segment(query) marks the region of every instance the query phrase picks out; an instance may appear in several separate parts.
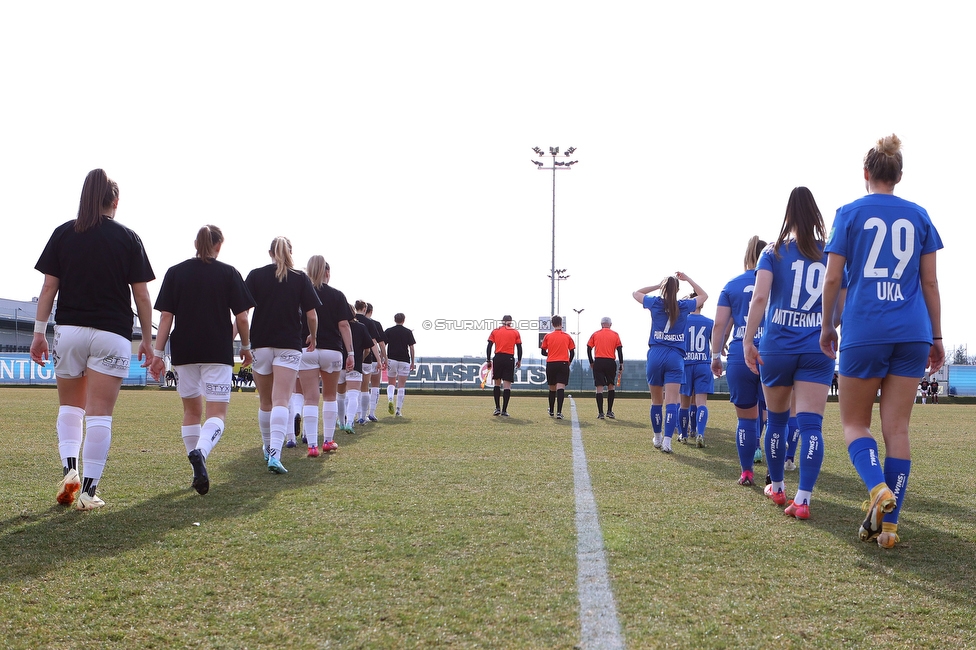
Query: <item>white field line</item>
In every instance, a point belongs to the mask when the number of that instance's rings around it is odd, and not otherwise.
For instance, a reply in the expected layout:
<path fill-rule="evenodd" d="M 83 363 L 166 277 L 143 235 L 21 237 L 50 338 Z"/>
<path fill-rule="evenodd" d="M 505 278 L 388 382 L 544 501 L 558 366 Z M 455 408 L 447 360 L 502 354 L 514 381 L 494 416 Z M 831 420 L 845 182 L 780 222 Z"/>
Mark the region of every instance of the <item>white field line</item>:
<path fill-rule="evenodd" d="M 602 649 L 621 649 L 625 647 L 614 600 L 610 585 L 601 531 L 580 429 L 575 401 L 570 397 L 576 513 L 577 540 L 577 577 L 580 608 L 581 640 L 580 646 L 583 650 Z"/>

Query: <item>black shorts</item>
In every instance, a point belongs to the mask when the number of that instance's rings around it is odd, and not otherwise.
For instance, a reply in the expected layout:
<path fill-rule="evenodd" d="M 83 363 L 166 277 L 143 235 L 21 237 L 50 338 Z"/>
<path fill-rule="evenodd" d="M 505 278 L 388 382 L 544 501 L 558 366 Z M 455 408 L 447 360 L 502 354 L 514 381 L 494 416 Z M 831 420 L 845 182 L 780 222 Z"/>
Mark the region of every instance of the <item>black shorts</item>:
<path fill-rule="evenodd" d="M 498 380 L 514 382 L 515 366 L 515 358 L 513 354 L 497 354 L 493 357 L 492 364 L 492 375 L 494 380 Z"/>
<path fill-rule="evenodd" d="M 616 381 L 617 367 L 616 361 L 611 358 L 598 358 L 594 360 L 592 368 L 595 387 L 601 387 L 605 386 L 614 387 Z"/>
<path fill-rule="evenodd" d="M 560 361 L 558 362 L 547 362 L 546 367 L 547 382 L 549 386 L 553 386 L 557 384 L 569 384 L 570 366 L 569 361 Z"/>

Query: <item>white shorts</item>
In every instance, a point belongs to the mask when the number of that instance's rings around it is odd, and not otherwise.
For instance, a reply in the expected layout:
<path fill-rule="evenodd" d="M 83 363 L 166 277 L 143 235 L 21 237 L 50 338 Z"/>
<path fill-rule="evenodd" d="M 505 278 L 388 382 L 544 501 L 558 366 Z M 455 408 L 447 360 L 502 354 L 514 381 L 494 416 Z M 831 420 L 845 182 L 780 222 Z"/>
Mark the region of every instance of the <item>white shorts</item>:
<path fill-rule="evenodd" d="M 358 382 L 363 380 L 364 374 L 353 370 L 354 371 L 344 371 L 340 377 L 340 383 L 345 383 L 346 381 L 353 382 Z"/>
<path fill-rule="evenodd" d="M 252 369 L 255 373 L 263 375 L 268 375 L 272 374 L 274 366 L 284 367 L 291 370 L 298 371 L 301 362 L 302 354 L 300 350 L 276 348 L 259 348 L 252 351 L 253 359 Z"/>
<path fill-rule="evenodd" d="M 388 378 L 403 377 L 409 376 L 410 372 L 410 362 L 399 361 L 391 359 L 387 361 L 387 374 Z"/>
<path fill-rule="evenodd" d="M 230 398 L 233 367 L 225 364 L 188 364 L 173 367 L 178 378 L 177 389 L 181 398 L 194 398 L 204 395 L 206 402 L 229 402 Z"/>
<path fill-rule="evenodd" d="M 375 363 L 362 363 L 362 374 L 365 376 L 369 376 L 375 373 L 379 367 L 379 364 L 374 362 Z"/>
<path fill-rule="evenodd" d="M 88 369 L 107 375 L 120 378 L 128 377 L 133 344 L 121 335 L 89 327 L 63 325 L 56 325 L 51 352 L 56 378 L 73 379 L 83 376 Z"/>
<path fill-rule="evenodd" d="M 329 373 L 335 373 L 340 371 L 342 367 L 343 357 L 342 352 L 334 350 L 316 349 L 311 352 L 303 351 L 299 371 L 318 370 Z"/>

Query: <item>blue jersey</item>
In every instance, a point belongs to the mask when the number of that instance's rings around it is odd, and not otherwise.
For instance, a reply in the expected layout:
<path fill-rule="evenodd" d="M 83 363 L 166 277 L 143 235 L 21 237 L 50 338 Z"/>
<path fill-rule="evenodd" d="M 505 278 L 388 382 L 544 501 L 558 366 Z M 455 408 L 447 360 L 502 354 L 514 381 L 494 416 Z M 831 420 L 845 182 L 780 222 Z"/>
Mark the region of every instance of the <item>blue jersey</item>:
<path fill-rule="evenodd" d="M 763 251 L 757 264 L 757 270 L 770 272 L 773 276 L 766 311 L 765 326 L 759 349 L 761 354 L 793 354 L 822 352 L 819 344 L 822 321 L 822 295 L 826 270 L 827 253 L 822 253 L 820 259 L 812 262 L 801 254 L 795 240 L 791 240 L 780 246 L 778 260 L 771 244 Z"/>
<path fill-rule="evenodd" d="M 642 302 L 643 306 L 650 311 L 652 319 L 652 325 L 648 346 L 661 345 L 677 349 L 683 356 L 685 353 L 685 325 L 688 314 L 697 309 L 697 301 L 693 299 L 678 301 L 679 315 L 675 323 L 670 323 L 663 299 L 659 296 L 645 295 Z"/>
<path fill-rule="evenodd" d="M 732 340 L 728 348 L 728 355 L 727 359 L 729 363 L 744 363 L 742 343 L 750 303 L 754 289 L 755 281 L 755 270 L 749 270 L 733 279 L 726 284 L 719 296 L 718 305 L 731 308 L 732 334 Z M 761 325 L 754 340 L 757 347 L 764 332 Z"/>
<path fill-rule="evenodd" d="M 838 209 L 825 251 L 845 256 L 849 283 L 846 300 L 841 317 L 841 348 L 872 344 L 916 342 L 932 343 L 932 327 L 921 288 L 920 257 L 943 248 L 941 239 L 926 211 L 917 205 L 890 194 L 871 194 Z"/>
<path fill-rule="evenodd" d="M 710 343 L 714 321 L 698 313 L 690 313 L 686 321 L 686 346 L 685 365 L 711 363 L 711 356 Z"/>

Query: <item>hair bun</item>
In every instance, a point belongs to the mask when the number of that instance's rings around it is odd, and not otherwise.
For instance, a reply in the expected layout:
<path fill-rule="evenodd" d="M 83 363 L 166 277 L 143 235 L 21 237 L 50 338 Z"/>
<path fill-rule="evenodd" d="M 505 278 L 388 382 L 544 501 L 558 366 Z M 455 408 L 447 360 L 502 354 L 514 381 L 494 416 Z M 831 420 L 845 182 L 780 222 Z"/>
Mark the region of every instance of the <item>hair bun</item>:
<path fill-rule="evenodd" d="M 877 151 L 888 156 L 894 156 L 900 151 L 901 145 L 901 141 L 896 134 L 892 134 L 892 135 L 884 137 L 878 140 L 876 147 Z"/>

